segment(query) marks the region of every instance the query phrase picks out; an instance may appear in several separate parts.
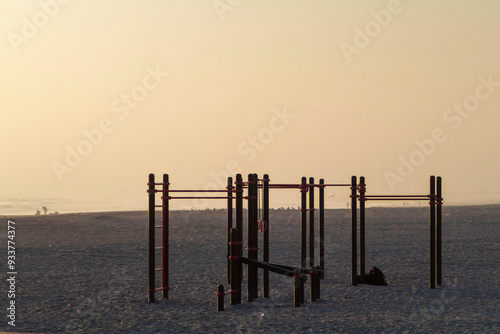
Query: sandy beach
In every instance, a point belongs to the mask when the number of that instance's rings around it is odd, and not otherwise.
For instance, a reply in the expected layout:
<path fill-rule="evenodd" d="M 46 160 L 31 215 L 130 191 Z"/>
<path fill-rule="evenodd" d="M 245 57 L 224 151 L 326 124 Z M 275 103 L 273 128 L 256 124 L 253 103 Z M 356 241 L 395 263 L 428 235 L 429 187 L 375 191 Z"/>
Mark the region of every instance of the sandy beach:
<path fill-rule="evenodd" d="M 293 281 L 287 277 L 270 273 L 270 299 L 259 298 L 250 304 L 244 300 L 241 305 L 231 306 L 227 295 L 225 312 L 216 312 L 216 285 L 223 284 L 229 289 L 226 279 L 226 214 L 225 210 L 171 211 L 171 284 L 170 299 L 147 303 L 147 212 L 113 212 L 7 217 L 1 220 L 1 241 L 3 250 L 1 267 L 2 295 L 0 302 L 4 312 L 0 330 L 9 332 L 64 333 L 299 333 L 309 332 L 388 333 L 442 332 L 453 333 L 500 333 L 500 219 L 500 205 L 462 207 L 444 206 L 443 215 L 443 285 L 435 290 L 428 289 L 428 208 L 371 208 L 367 210 L 367 267 L 376 266 L 383 271 L 389 282 L 388 286 L 350 286 L 350 210 L 326 210 L 326 274 L 321 286 L 321 300 L 293 309 Z M 300 257 L 299 235 L 300 213 L 296 210 L 272 210 L 270 219 L 271 262 L 297 266 Z M 8 306 L 7 289 L 7 222 L 15 221 L 16 271 L 15 295 L 16 307 L 15 327 L 9 326 L 5 311 Z M 306 283 L 306 296 L 310 290 Z"/>

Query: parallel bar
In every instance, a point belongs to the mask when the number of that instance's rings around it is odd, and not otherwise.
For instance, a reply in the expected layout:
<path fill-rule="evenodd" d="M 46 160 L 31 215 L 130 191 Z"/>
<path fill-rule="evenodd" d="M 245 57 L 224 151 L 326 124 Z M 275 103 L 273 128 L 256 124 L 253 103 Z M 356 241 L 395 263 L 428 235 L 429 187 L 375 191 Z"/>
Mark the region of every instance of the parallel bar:
<path fill-rule="evenodd" d="M 235 202 L 236 210 L 235 216 L 236 222 L 237 235 L 237 239 L 240 243 L 237 248 L 238 252 L 238 256 L 243 255 L 243 247 L 242 243 L 243 239 L 243 180 L 241 174 L 236 174 L 236 198 Z M 238 276 L 238 290 L 237 294 L 238 298 L 238 303 L 241 303 L 241 299 L 242 291 L 241 293 L 242 270 L 243 264 L 239 261 Z"/>
<path fill-rule="evenodd" d="M 264 173 L 263 179 L 264 177 L 263 184 L 263 219 L 265 223 L 265 227 L 263 241 L 263 262 L 269 262 L 270 258 L 269 253 L 269 234 L 270 230 L 269 213 L 269 175 Z M 264 268 L 263 279 L 263 294 L 264 298 L 269 298 L 269 270 Z"/>
<path fill-rule="evenodd" d="M 352 176 L 351 181 L 351 209 L 352 213 L 351 214 L 352 218 L 351 223 L 351 285 L 357 285 L 358 281 L 357 276 L 357 189 L 356 191 L 357 184 L 357 180 L 356 176 Z"/>
<path fill-rule="evenodd" d="M 366 190 L 365 178 L 362 176 L 360 177 L 359 192 L 359 205 L 360 209 L 359 218 L 359 271 L 360 283 L 365 284 L 365 203 L 364 199 Z"/>
<path fill-rule="evenodd" d="M 230 251 L 230 247 L 229 242 L 231 241 L 230 236 L 232 227 L 233 229 L 232 217 L 233 213 L 232 204 L 232 190 L 233 184 L 232 177 L 228 177 L 227 182 L 228 195 L 227 208 L 227 243 L 228 241 L 227 248 L 227 256 L 228 254 L 227 263 L 227 281 L 229 285 L 231 282 L 231 261 L 229 258 Z"/>
<path fill-rule="evenodd" d="M 436 195 L 438 199 L 439 203 L 437 204 L 436 211 L 436 282 L 439 287 L 442 283 L 442 180 L 439 175 L 436 180 Z"/>
<path fill-rule="evenodd" d="M 314 267 L 314 257 L 315 246 L 314 219 L 314 186 L 312 186 L 314 183 L 314 178 L 310 176 L 309 181 L 309 208 L 311 209 L 309 213 L 309 267 Z"/>
<path fill-rule="evenodd" d="M 162 273 L 162 288 L 164 288 L 162 292 L 162 296 L 165 300 L 169 298 L 169 246 L 169 204 L 167 196 L 165 196 L 165 192 L 169 190 L 169 178 L 168 174 L 163 174 L 163 184 L 162 189 L 164 192 L 162 199 L 163 210 L 162 211 L 162 224 L 163 228 L 162 232 L 162 267 L 165 268 Z"/>
<path fill-rule="evenodd" d="M 423 200 L 426 198 L 367 198 L 365 197 L 364 201 L 371 200 L 369 201 L 375 200 L 379 200 L 396 201 L 402 200 L 405 201 L 416 200 L 421 201 L 419 200 Z"/>
<path fill-rule="evenodd" d="M 203 196 L 185 197 L 170 197 L 170 196 L 167 198 L 172 199 L 228 199 L 231 197 L 207 197 Z"/>
<path fill-rule="evenodd" d="M 319 190 L 319 265 L 322 272 L 320 274 L 320 279 L 324 279 L 325 260 L 324 258 L 325 254 L 324 237 L 325 239 L 324 220 L 324 187 L 320 187 Z M 324 184 L 324 179 L 320 179 L 320 185 Z M 319 291 L 318 289 L 318 298 L 320 298 Z"/>
<path fill-rule="evenodd" d="M 148 183 L 149 183 L 148 194 L 149 206 L 148 215 L 149 237 L 149 269 L 148 292 L 148 302 L 155 302 L 155 191 L 154 193 L 155 185 L 155 178 L 154 174 L 149 174 Z"/>
<path fill-rule="evenodd" d="M 435 246 L 436 242 L 435 229 L 436 229 L 435 214 L 435 176 L 430 176 L 430 199 L 431 197 L 430 206 L 430 264 L 429 262 L 430 270 L 430 280 L 429 285 L 431 289 L 435 289 L 436 277 L 435 273 L 436 267 L 436 250 Z"/>
<path fill-rule="evenodd" d="M 413 197 L 425 198 L 429 198 L 429 195 L 365 195 L 366 198 L 377 197 L 408 197 L 415 198 Z"/>
<path fill-rule="evenodd" d="M 215 192 L 228 193 L 231 191 L 228 189 L 224 190 L 220 189 L 222 190 L 167 190 L 167 192 L 172 193 L 180 193 L 185 192 L 189 193 L 193 192 L 200 193 L 211 193 Z M 163 191 L 157 191 L 160 192 L 165 192 Z"/>

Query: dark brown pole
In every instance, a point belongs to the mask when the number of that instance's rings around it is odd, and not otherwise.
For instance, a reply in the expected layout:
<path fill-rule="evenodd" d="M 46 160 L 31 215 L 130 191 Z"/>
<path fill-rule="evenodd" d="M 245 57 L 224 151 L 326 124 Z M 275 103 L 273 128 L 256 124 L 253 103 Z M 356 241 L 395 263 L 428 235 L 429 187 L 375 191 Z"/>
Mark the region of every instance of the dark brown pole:
<path fill-rule="evenodd" d="M 435 274 L 436 264 L 436 254 L 435 243 L 436 239 L 435 232 L 436 228 L 435 219 L 435 177 L 431 175 L 430 180 L 430 265 L 429 263 L 430 269 L 430 280 L 429 285 L 431 289 L 435 289 L 435 282 L 436 278 Z"/>
<path fill-rule="evenodd" d="M 236 208 L 236 212 L 235 216 L 236 220 L 237 235 L 237 239 L 239 243 L 237 248 L 238 256 L 243 255 L 243 242 L 242 244 L 243 238 L 243 179 L 241 174 L 236 174 L 236 202 L 235 204 Z M 242 273 L 243 265 L 241 261 L 239 261 L 238 276 L 238 283 L 239 283 L 237 295 L 238 297 L 238 303 L 241 303 L 241 289 Z"/>
<path fill-rule="evenodd" d="M 263 204 L 264 236 L 263 245 L 264 249 L 263 254 L 263 262 L 270 262 L 269 249 L 269 232 L 270 228 L 269 219 L 269 175 L 264 173 L 263 192 Z M 265 269 L 263 275 L 263 294 L 265 298 L 269 298 L 269 270 Z"/>
<path fill-rule="evenodd" d="M 314 199 L 314 178 L 310 176 L 309 181 L 309 185 L 310 183 L 309 190 L 309 233 L 309 267 L 314 267 L 314 260 L 315 244 L 314 221 L 314 204 L 315 206 Z"/>
<path fill-rule="evenodd" d="M 224 311 L 224 286 L 220 284 L 220 285 L 217 286 L 217 311 Z"/>
<path fill-rule="evenodd" d="M 351 181 L 351 208 L 352 214 L 351 212 L 352 217 L 351 226 L 351 285 L 357 285 L 358 281 L 357 276 L 357 180 L 356 176 L 352 176 Z"/>
<path fill-rule="evenodd" d="M 232 177 L 228 177 L 227 184 L 227 193 L 228 197 L 227 204 L 227 243 L 228 241 L 227 250 L 227 257 L 228 255 L 227 264 L 227 280 L 228 284 L 231 283 L 230 261 L 229 257 L 230 251 L 230 236 L 231 230 L 233 226 L 232 219 L 233 212 L 232 203 L 232 186 L 233 188 L 232 181 Z"/>
<path fill-rule="evenodd" d="M 294 279 L 294 307 L 300 307 L 303 302 L 303 299 L 304 285 L 300 270 L 295 270 L 293 277 Z"/>
<path fill-rule="evenodd" d="M 259 192 L 258 181 L 258 175 L 254 173 L 253 175 L 254 179 L 254 189 L 253 187 L 254 195 L 253 208 L 254 212 L 253 233 L 253 249 L 254 247 L 253 258 L 255 260 L 259 260 L 259 256 L 258 247 L 259 244 L 258 239 L 259 234 L 258 231 L 258 226 L 257 222 L 259 214 L 258 209 L 259 198 L 258 196 Z M 258 280 L 259 268 L 255 266 L 253 273 L 254 286 L 253 290 L 254 296 L 253 294 L 254 299 L 258 298 Z"/>
<path fill-rule="evenodd" d="M 238 302 L 238 297 L 236 291 L 238 291 L 239 285 L 238 278 L 239 262 L 238 255 L 237 232 L 236 228 L 231 228 L 230 233 L 230 253 L 229 251 L 230 259 L 230 287 L 231 285 L 230 301 L 231 305 L 236 305 Z"/>
<path fill-rule="evenodd" d="M 254 184 L 254 174 L 248 174 L 248 189 L 247 228 L 247 249 L 248 247 L 247 255 L 249 259 L 254 259 L 252 250 L 254 246 L 253 243 L 254 238 L 253 235 L 254 227 L 253 229 L 254 217 L 254 207 L 253 202 L 254 190 L 253 192 Z M 254 296 L 254 276 L 253 272 L 257 269 L 251 264 L 247 264 L 247 302 L 253 302 Z"/>
<path fill-rule="evenodd" d="M 324 240 L 325 236 L 324 225 L 324 192 L 325 190 L 323 186 L 320 186 L 319 191 L 319 265 L 321 270 L 321 274 L 319 275 L 320 279 L 324 279 L 324 274 L 325 262 L 324 257 L 325 253 Z M 324 179 L 320 179 L 319 183 L 322 185 L 324 184 Z M 318 298 L 320 298 L 319 293 L 318 289 Z"/>
<path fill-rule="evenodd" d="M 360 210 L 359 215 L 359 235 L 360 233 L 359 242 L 359 271 L 360 283 L 365 284 L 365 191 L 366 193 L 365 186 L 365 179 L 362 175 L 360 178 L 359 193 L 359 206 Z"/>
<path fill-rule="evenodd" d="M 307 255 L 306 251 L 307 231 L 307 210 L 306 203 L 307 199 L 306 195 L 307 191 L 306 181 L 306 177 L 302 177 L 301 184 L 301 257 L 300 268 L 306 268 L 306 259 Z"/>
<path fill-rule="evenodd" d="M 436 217 L 436 251 L 437 255 L 436 264 L 437 270 L 436 274 L 437 278 L 437 284 L 439 287 L 442 283 L 442 179 L 439 175 L 436 181 L 437 191 L 437 195 L 436 193 L 437 198 Z"/>
<path fill-rule="evenodd" d="M 169 299 L 169 192 L 168 194 L 169 186 L 169 178 L 168 174 L 163 174 L 162 199 L 162 269 L 162 295 L 164 299 Z"/>
<path fill-rule="evenodd" d="M 148 302 L 155 302 L 155 242 L 155 182 L 155 178 L 154 174 L 149 174 L 148 185 L 148 193 L 149 203 L 148 214 L 149 236 L 149 271 L 148 294 Z"/>

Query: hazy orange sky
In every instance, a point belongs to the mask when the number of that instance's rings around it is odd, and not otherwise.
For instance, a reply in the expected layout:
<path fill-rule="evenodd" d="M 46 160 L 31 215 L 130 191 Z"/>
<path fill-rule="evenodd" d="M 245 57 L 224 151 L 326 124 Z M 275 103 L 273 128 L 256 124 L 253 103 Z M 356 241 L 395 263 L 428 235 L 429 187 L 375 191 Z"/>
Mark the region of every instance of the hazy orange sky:
<path fill-rule="evenodd" d="M 5 204 L 26 200 L 27 204 L 66 203 L 77 210 L 108 209 L 146 209 L 147 173 L 169 173 L 173 188 L 205 188 L 222 182 L 225 173 L 269 173 L 273 182 L 299 182 L 302 176 L 324 177 L 327 182 L 349 182 L 350 175 L 365 175 L 369 193 L 428 193 L 428 176 L 442 175 L 446 204 L 500 203 L 500 130 L 500 26 L 498 1 L 409 1 L 279 1 L 207 0 L 203 1 L 59 0 L 5 1 L 0 4 L 1 51 L 0 106 L 2 168 L 0 200 Z M 348 200 L 341 192 L 327 205 L 343 207 Z M 48 209 L 67 211 L 56 206 Z"/>

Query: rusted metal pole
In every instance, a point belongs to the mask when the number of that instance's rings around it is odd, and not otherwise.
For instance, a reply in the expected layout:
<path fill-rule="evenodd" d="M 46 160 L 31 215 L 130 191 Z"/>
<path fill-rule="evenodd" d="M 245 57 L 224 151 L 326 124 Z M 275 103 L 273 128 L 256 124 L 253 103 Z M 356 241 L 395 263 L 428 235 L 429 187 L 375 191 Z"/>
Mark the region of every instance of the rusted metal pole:
<path fill-rule="evenodd" d="M 324 191 L 325 191 L 324 187 L 320 186 L 319 189 L 319 246 L 319 265 L 321 270 L 320 279 L 324 279 L 324 275 L 325 261 L 324 257 L 325 255 L 325 248 L 324 244 L 325 244 L 324 213 Z M 319 180 L 320 185 L 324 185 L 324 178 Z M 318 292 L 318 299 L 319 297 L 319 289 Z"/>
<path fill-rule="evenodd" d="M 437 254 L 436 263 L 436 274 L 437 284 L 439 287 L 442 283 L 442 178 L 438 175 L 436 182 L 436 188 L 437 186 L 436 194 L 437 198 L 436 217 L 436 256 Z"/>
<path fill-rule="evenodd" d="M 254 173 L 253 175 L 254 181 L 254 186 L 253 190 L 254 194 L 253 207 L 254 212 L 253 233 L 253 246 L 254 250 L 253 254 L 254 254 L 252 258 L 255 260 L 259 260 L 259 251 L 258 253 L 259 248 L 258 235 L 259 237 L 258 228 L 258 224 L 257 222 L 259 214 L 259 199 L 258 175 Z M 254 295 L 254 299 L 258 298 L 259 283 L 258 282 L 259 268 L 255 267 L 253 273 L 254 287 L 253 291 Z"/>
<path fill-rule="evenodd" d="M 217 286 L 217 311 L 224 311 L 224 286 L 220 284 L 220 285 Z"/>
<path fill-rule="evenodd" d="M 435 231 L 436 227 L 435 216 L 435 176 L 431 176 L 430 179 L 430 238 L 430 264 L 429 262 L 430 270 L 430 280 L 429 285 L 431 289 L 435 289 L 436 274 L 435 276 L 436 264 L 436 251 L 435 247 L 436 241 Z"/>
<path fill-rule="evenodd" d="M 357 180 L 356 176 L 352 176 L 351 181 L 351 214 L 352 218 L 351 223 L 351 285 L 357 285 L 358 281 L 357 274 Z"/>
<path fill-rule="evenodd" d="M 301 261 L 300 268 L 306 268 L 307 248 L 306 249 L 307 237 L 307 189 L 308 191 L 307 185 L 307 181 L 306 177 L 302 177 L 301 182 L 300 188 L 301 194 Z M 300 303 L 304 303 L 305 294 L 304 287 L 304 283 L 301 275 L 300 275 L 299 284 L 299 289 Z"/>
<path fill-rule="evenodd" d="M 169 186 L 169 178 L 168 174 L 163 174 L 162 197 L 162 269 L 162 296 L 165 300 L 169 298 L 169 234 L 169 192 L 168 194 Z"/>
<path fill-rule="evenodd" d="M 238 276 L 239 265 L 238 252 L 238 247 L 237 232 L 236 228 L 231 228 L 230 233 L 230 243 L 229 241 L 230 251 L 229 255 L 230 259 L 230 287 L 231 285 L 230 301 L 231 305 L 236 305 L 238 302 L 238 297 L 237 292 L 239 287 Z"/>
<path fill-rule="evenodd" d="M 239 256 L 243 254 L 243 192 L 243 179 L 241 174 L 236 174 L 236 201 L 235 205 L 236 209 L 235 217 L 236 221 L 237 239 L 239 243 L 237 247 L 237 255 Z M 238 297 L 238 303 L 241 303 L 241 285 L 242 277 L 243 265 L 241 261 L 239 261 L 238 276 L 238 281 L 239 283 L 237 295 Z"/>
<path fill-rule="evenodd" d="M 314 221 L 314 186 L 314 178 L 310 176 L 309 181 L 309 185 L 310 183 L 309 190 L 309 233 L 309 267 L 314 267 L 314 260 L 315 244 Z"/>
<path fill-rule="evenodd" d="M 307 187 L 306 183 L 307 183 L 306 177 L 302 177 L 301 184 L 301 241 L 301 255 L 300 268 L 306 268 L 306 262 L 307 252 L 306 248 L 307 234 L 307 208 L 306 203 L 307 199 L 306 195 L 307 191 Z"/>
<path fill-rule="evenodd" d="M 263 190 L 263 226 L 264 230 L 263 245 L 263 262 L 270 262 L 269 247 L 269 234 L 270 230 L 269 213 L 269 175 L 264 173 Z M 265 269 L 263 273 L 263 294 L 264 298 L 269 298 L 269 270 Z"/>
<path fill-rule="evenodd" d="M 364 198 L 366 190 L 365 185 L 365 179 L 362 175 L 360 178 L 359 191 L 359 209 L 360 207 L 359 216 L 359 271 L 360 283 L 365 284 L 365 196 Z"/>
<path fill-rule="evenodd" d="M 155 302 L 155 241 L 155 178 L 154 174 L 149 174 L 148 185 L 148 198 L 149 202 L 148 215 L 149 239 L 149 269 L 148 292 L 148 302 Z"/>
<path fill-rule="evenodd" d="M 227 204 L 227 240 L 228 244 L 227 247 L 227 280 L 228 284 L 231 283 L 230 261 L 229 257 L 230 251 L 230 235 L 233 225 L 232 220 L 233 212 L 232 204 L 233 206 L 232 198 L 232 194 L 233 182 L 232 177 L 228 177 L 227 184 L 227 193 L 228 197 Z"/>
<path fill-rule="evenodd" d="M 253 252 L 254 245 L 253 244 L 254 239 L 253 235 L 254 231 L 254 207 L 253 203 L 254 191 L 253 192 L 254 184 L 254 174 L 248 174 L 248 189 L 247 228 L 247 251 L 249 259 L 254 259 Z M 249 264 L 247 266 L 247 302 L 253 302 L 254 296 L 254 272 L 256 269 L 255 265 Z"/>

